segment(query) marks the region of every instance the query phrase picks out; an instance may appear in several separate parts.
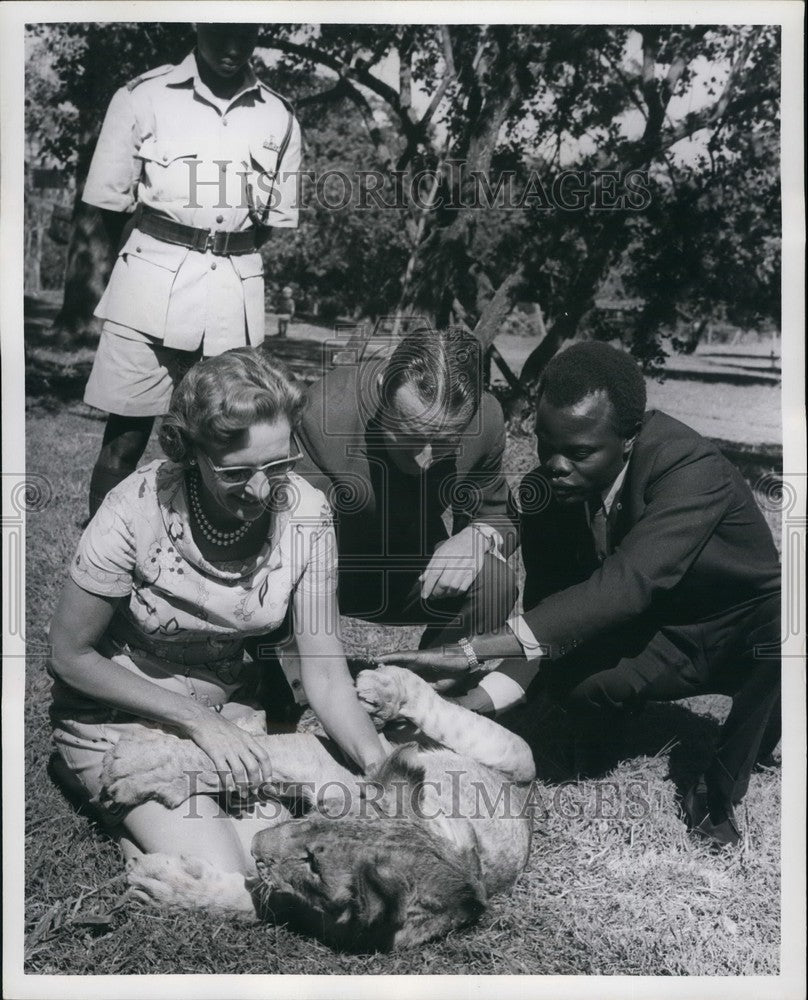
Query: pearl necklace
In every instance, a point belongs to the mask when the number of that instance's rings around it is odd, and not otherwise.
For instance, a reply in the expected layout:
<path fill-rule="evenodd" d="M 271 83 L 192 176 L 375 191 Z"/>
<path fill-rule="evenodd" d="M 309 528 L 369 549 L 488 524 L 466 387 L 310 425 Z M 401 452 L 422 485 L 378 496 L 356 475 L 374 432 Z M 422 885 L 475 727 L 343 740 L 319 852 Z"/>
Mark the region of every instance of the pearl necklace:
<path fill-rule="evenodd" d="M 213 545 L 222 546 L 230 545 L 243 539 L 252 526 L 251 522 L 247 521 L 231 531 L 223 531 L 213 526 L 205 514 L 198 489 L 197 476 L 192 474 L 188 477 L 190 506 L 199 528 L 205 539 Z"/>

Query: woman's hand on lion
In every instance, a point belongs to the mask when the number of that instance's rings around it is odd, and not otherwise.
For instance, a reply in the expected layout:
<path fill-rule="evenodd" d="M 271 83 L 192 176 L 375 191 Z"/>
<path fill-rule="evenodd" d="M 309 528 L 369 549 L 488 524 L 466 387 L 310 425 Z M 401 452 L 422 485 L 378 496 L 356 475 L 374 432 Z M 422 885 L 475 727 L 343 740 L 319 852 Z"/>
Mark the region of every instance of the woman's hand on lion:
<path fill-rule="evenodd" d="M 265 783 L 270 781 L 272 774 L 271 760 L 268 751 L 261 742 L 238 726 L 212 711 L 208 717 L 187 722 L 183 727 L 187 736 L 195 742 L 210 758 L 217 772 L 232 776 L 232 783 L 238 789 L 257 791 Z"/>

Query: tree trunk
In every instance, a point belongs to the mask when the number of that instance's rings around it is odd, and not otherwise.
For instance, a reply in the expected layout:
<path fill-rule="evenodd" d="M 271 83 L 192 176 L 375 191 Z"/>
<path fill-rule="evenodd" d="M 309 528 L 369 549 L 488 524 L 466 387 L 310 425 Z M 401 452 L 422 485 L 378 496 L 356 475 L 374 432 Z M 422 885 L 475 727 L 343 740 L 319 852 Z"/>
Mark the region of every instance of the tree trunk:
<path fill-rule="evenodd" d="M 565 341 L 574 336 L 583 317 L 593 304 L 594 295 L 620 238 L 624 233 L 625 215 L 614 211 L 605 221 L 598 237 L 594 242 L 575 279 L 571 284 L 565 302 L 561 303 L 556 311 L 557 317 L 542 340 L 525 361 L 520 378 L 521 385 L 526 391 L 539 377 L 545 366 Z"/>
<path fill-rule="evenodd" d="M 106 69 L 106 42 L 102 32 L 95 25 L 88 31 L 84 81 L 86 100 L 80 108 L 80 135 L 75 181 L 76 185 L 71 234 L 67 254 L 63 303 L 54 320 L 52 332 L 56 337 L 72 340 L 91 339 L 98 331 L 100 324 L 93 316 L 93 312 L 104 290 L 113 264 L 116 247 L 111 245 L 99 210 L 83 203 L 81 197 L 100 128 L 98 109 L 104 108 L 109 98 L 109 84 Z"/>
<path fill-rule="evenodd" d="M 110 274 L 115 255 L 109 241 L 99 210 L 82 202 L 78 192 L 76 197 L 69 248 L 67 256 L 63 302 L 53 324 L 52 333 L 58 338 L 82 341 L 89 339 L 99 331 L 100 322 L 94 318 L 93 312 L 103 292 Z"/>
<path fill-rule="evenodd" d="M 449 164 L 463 164 L 457 178 L 450 167 L 445 192 L 449 197 L 449 203 L 431 215 L 428 221 L 431 229 L 417 251 L 419 275 L 412 284 L 411 304 L 421 310 L 434 311 L 437 326 L 444 326 L 450 321 L 455 301 L 459 301 L 468 315 L 479 319 L 480 313 L 475 300 L 479 282 L 469 273 L 473 263 L 471 250 L 481 210 L 477 202 L 479 193 L 477 175 L 490 179 L 491 161 L 501 130 L 510 110 L 522 97 L 514 70 L 513 53 L 509 50 L 505 36 L 493 33 L 489 50 L 467 66 L 468 91 L 467 104 L 477 109 L 463 134 L 456 136 L 451 147 Z"/>
<path fill-rule="evenodd" d="M 519 288 L 523 280 L 523 272 L 521 266 L 503 281 L 483 310 L 473 331 L 485 350 L 492 344 L 504 320 L 513 308 Z"/>

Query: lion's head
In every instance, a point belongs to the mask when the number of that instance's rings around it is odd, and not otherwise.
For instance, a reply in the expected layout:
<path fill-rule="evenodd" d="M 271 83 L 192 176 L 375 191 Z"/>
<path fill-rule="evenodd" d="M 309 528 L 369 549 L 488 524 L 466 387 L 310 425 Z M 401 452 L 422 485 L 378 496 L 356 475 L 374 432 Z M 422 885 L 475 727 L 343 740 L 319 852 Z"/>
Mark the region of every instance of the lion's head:
<path fill-rule="evenodd" d="M 423 777 L 400 753 L 394 753 L 378 777 L 386 789 L 395 787 L 395 805 L 386 803 L 362 817 L 330 818 L 316 813 L 264 830 L 253 839 L 252 850 L 260 880 L 257 896 L 263 913 L 274 920 L 284 920 L 340 949 L 357 951 L 386 950 L 412 946 L 476 921 L 486 907 L 485 891 L 480 880 L 479 861 L 474 851 L 457 846 L 417 819 L 417 810 L 400 810 L 402 784 L 410 782 L 414 789 Z"/>

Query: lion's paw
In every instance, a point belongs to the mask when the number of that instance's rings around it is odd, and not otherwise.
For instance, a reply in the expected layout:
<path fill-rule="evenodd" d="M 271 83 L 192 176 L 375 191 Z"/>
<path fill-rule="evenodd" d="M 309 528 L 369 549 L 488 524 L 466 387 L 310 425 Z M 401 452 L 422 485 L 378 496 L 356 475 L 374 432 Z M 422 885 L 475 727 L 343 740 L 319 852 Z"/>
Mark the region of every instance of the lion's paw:
<path fill-rule="evenodd" d="M 150 740 L 121 740 L 104 755 L 102 778 L 105 796 L 115 803 L 126 806 L 133 806 L 149 800 L 155 800 L 170 808 L 175 808 L 196 791 L 206 790 L 209 783 L 205 774 L 201 772 L 193 772 L 194 781 L 192 788 L 191 774 L 184 771 L 180 762 L 178 739 L 173 742 Z"/>
<path fill-rule="evenodd" d="M 402 668 L 390 665 L 383 665 L 373 670 L 365 670 L 360 672 L 356 680 L 357 697 L 371 715 L 384 722 L 390 721 L 399 715 L 406 699 L 406 676 L 409 672 Z"/>
<path fill-rule="evenodd" d="M 254 912 L 251 894 L 242 875 L 219 871 L 205 859 L 184 855 L 179 857 L 161 854 L 145 854 L 131 860 L 127 866 L 127 876 L 132 896 L 142 902 L 170 907 L 194 908 L 247 912 Z"/>
<path fill-rule="evenodd" d="M 116 803 L 128 806 L 135 805 L 152 797 L 152 789 L 154 782 L 151 766 L 144 759 L 143 746 L 136 741 L 122 740 L 104 754 L 102 769 L 102 778 L 105 797 Z"/>

